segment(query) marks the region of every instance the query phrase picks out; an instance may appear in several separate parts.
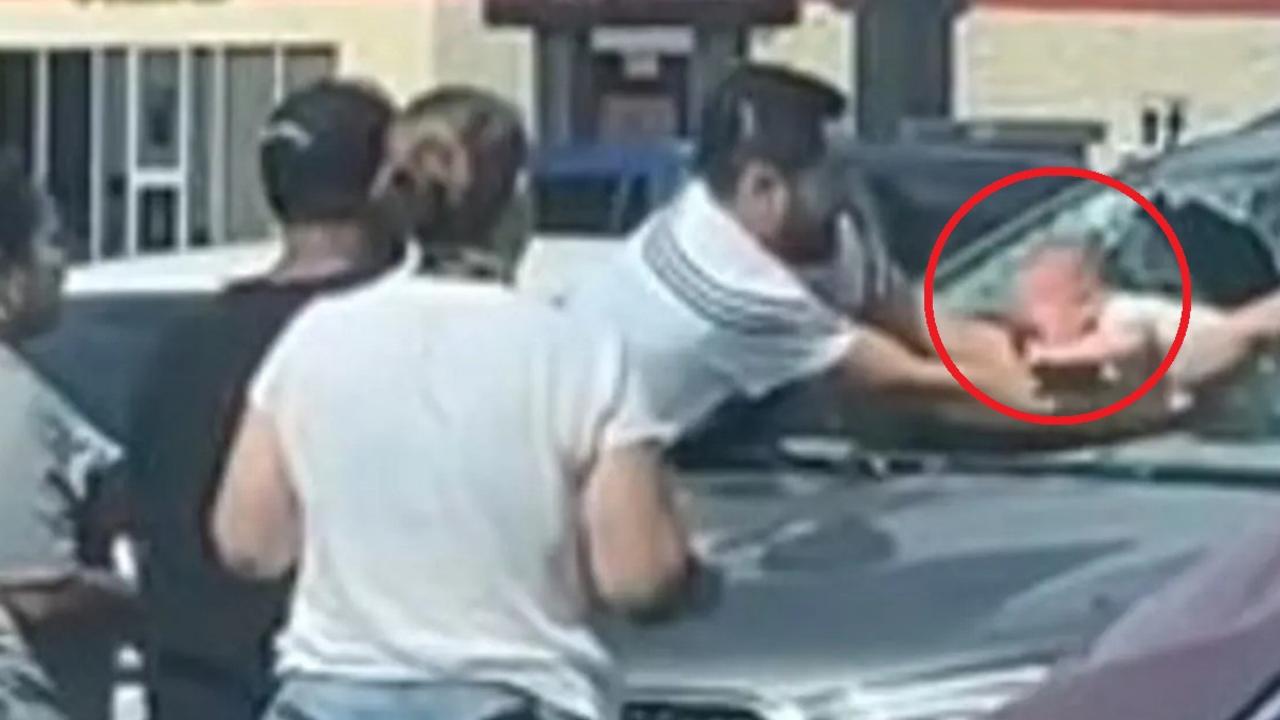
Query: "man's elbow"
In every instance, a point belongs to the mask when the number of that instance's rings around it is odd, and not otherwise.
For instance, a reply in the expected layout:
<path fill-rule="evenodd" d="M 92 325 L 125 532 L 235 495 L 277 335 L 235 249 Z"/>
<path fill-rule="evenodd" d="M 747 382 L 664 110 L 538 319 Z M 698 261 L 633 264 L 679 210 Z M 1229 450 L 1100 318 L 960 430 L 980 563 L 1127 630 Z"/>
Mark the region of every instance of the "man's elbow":
<path fill-rule="evenodd" d="M 257 581 L 268 581 L 282 578 L 288 573 L 291 567 L 291 563 L 265 553 L 257 552 L 243 548 L 230 548 L 219 546 L 219 557 L 222 564 L 229 572 L 243 579 Z"/>
<path fill-rule="evenodd" d="M 279 579 L 287 574 L 293 565 L 293 555 L 282 548 L 280 543 L 273 543 L 264 538 L 259 538 L 228 525 L 215 521 L 213 544 L 220 563 L 230 573 L 247 580 L 264 581 Z"/>
<path fill-rule="evenodd" d="M 691 574 L 691 563 L 688 554 L 672 549 L 653 559 L 644 568 L 626 572 L 599 572 L 597 579 L 597 591 L 602 602 L 613 611 L 632 619 L 647 622 L 662 621 L 678 612 Z"/>

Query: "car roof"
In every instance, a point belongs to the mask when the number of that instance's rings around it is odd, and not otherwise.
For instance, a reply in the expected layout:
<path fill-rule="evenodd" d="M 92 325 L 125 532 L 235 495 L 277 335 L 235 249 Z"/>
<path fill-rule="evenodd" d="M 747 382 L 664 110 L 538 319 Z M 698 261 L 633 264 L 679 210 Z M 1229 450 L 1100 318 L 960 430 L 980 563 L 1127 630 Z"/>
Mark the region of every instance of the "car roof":
<path fill-rule="evenodd" d="M 264 273 L 279 259 L 283 248 L 278 241 L 260 241 L 186 252 L 114 260 L 76 267 L 68 273 L 67 292 L 71 296 L 110 294 L 214 294 L 235 280 Z"/>
<path fill-rule="evenodd" d="M 1270 124 L 1261 124 L 1232 132 L 1208 137 L 1196 142 L 1175 149 L 1157 159 L 1153 164 L 1155 173 L 1164 177 L 1177 177 L 1220 171 L 1224 168 L 1245 168 L 1264 169 L 1271 172 L 1280 167 L 1280 125 Z"/>
<path fill-rule="evenodd" d="M 217 293 L 236 281 L 265 274 L 276 264 L 283 252 L 283 245 L 277 240 L 253 242 L 185 252 L 115 260 L 75 267 L 68 274 L 66 292 L 70 297 L 112 295 L 209 295 Z M 420 256 L 415 245 L 410 245 L 403 267 L 407 268 L 417 265 Z"/>
<path fill-rule="evenodd" d="M 686 154 L 677 143 L 628 144 L 620 143 L 553 147 L 540 151 L 534 161 L 534 175 L 542 177 L 588 176 L 614 177 L 621 175 L 659 175 L 680 173 L 687 163 Z"/>

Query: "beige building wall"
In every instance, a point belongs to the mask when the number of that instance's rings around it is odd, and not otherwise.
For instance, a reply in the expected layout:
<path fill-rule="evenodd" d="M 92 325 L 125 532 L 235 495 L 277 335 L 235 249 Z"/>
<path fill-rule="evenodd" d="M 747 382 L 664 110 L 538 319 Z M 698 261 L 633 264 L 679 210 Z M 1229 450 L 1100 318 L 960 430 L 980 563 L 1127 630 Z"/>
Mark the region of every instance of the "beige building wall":
<path fill-rule="evenodd" d="M 432 13 L 433 45 L 430 51 L 434 81 L 444 83 L 470 83 L 491 89 L 515 103 L 525 111 L 527 123 L 532 126 L 535 114 L 535 56 L 533 32 L 527 29 L 513 28 L 491 28 L 484 24 L 481 0 L 424 0 Z"/>
<path fill-rule="evenodd" d="M 1168 97 L 1186 98 L 1189 137 L 1230 129 L 1280 104 L 1280 17 L 1012 11 L 1008 10 L 974 10 L 964 17 L 957 26 L 956 111 L 962 117 L 1067 118 L 1102 121 L 1108 125 L 1110 140 L 1096 155 L 1096 165 L 1109 168 L 1125 154 L 1141 150 L 1141 110 L 1146 103 Z"/>
<path fill-rule="evenodd" d="M 751 53 L 754 60 L 786 64 L 822 77 L 848 93 L 852 91 L 854 79 L 854 25 L 849 13 L 836 10 L 830 4 L 810 2 L 804 6 L 800 23 L 790 28 L 755 30 L 751 45 Z"/>
<path fill-rule="evenodd" d="M 46 0 L 6 0 L 0 7 L 0 47 L 23 46 L 49 48 L 64 46 L 137 44 L 147 45 L 220 44 L 252 44 L 314 42 L 337 46 L 342 72 L 375 77 L 400 97 L 430 84 L 435 56 L 433 27 L 435 3 L 430 0 L 226 0 L 217 4 L 180 2 L 158 3 L 77 2 Z"/>
<path fill-rule="evenodd" d="M 329 44 L 338 48 L 341 73 L 376 78 L 401 99 L 439 82 L 469 82 L 488 87 L 515 101 L 533 119 L 535 104 L 534 40 L 531 30 L 486 27 L 480 0 L 224 0 L 218 3 L 6 0 L 0 6 L 0 47 L 54 48 L 67 46 L 122 45 L 254 44 L 312 42 Z M 809 3 L 800 26 L 755 32 L 751 45 L 754 58 L 791 64 L 828 78 L 846 90 L 852 86 L 852 26 L 849 16 L 823 3 Z"/>

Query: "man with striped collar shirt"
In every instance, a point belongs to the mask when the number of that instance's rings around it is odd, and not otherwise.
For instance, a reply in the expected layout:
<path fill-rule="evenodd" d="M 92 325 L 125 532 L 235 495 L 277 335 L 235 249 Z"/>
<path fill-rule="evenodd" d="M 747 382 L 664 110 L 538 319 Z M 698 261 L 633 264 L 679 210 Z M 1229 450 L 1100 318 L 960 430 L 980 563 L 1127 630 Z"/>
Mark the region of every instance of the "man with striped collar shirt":
<path fill-rule="evenodd" d="M 617 261 L 573 290 L 565 301 L 570 313 L 618 328 L 631 345 L 655 410 L 673 427 L 673 440 L 687 436 L 728 400 L 743 397 L 757 399 L 799 380 L 832 374 L 842 388 L 934 404 L 969 400 L 932 351 L 918 294 L 879 247 L 858 237 L 823 206 L 835 206 L 833 176 L 828 173 L 825 127 L 843 114 L 845 103 L 837 91 L 814 78 L 772 66 L 748 65 L 736 70 L 714 90 L 704 108 L 696 156 L 696 177 L 686 190 L 639 229 Z M 1018 359 L 1008 335 L 976 321 L 946 320 L 948 348 L 971 380 L 1005 404 L 1041 412 L 1048 410 L 1032 373 Z"/>

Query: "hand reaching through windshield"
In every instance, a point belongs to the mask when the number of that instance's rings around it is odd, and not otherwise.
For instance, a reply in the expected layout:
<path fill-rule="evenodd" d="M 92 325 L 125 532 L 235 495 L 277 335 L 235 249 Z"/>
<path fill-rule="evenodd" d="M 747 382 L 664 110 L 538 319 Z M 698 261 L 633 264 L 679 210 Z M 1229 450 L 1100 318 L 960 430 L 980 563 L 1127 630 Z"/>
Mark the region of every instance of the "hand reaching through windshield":
<path fill-rule="evenodd" d="M 1041 368 L 1041 375 L 1055 380 L 1062 392 L 1084 395 L 1071 405 L 1102 407 L 1095 400 L 1110 396 L 1116 400 L 1140 385 L 1159 365 L 1173 345 L 1182 321 L 1182 304 L 1173 298 L 1124 292 L 1109 287 L 1103 279 L 1101 251 L 1087 238 L 1063 237 L 1046 240 L 1024 260 L 1016 282 L 1016 303 L 1009 314 L 1026 338 L 1024 346 L 1028 361 Z M 1181 349 L 1167 375 L 1168 381 L 1155 397 L 1145 400 L 1143 408 L 1162 408 L 1161 419 L 1192 407 L 1193 393 L 1244 364 L 1266 336 L 1280 336 L 1280 323 L 1272 319 L 1280 299 L 1267 298 L 1230 314 L 1203 303 L 1195 303 Z M 1132 408 L 1127 415 L 1140 414 Z"/>
<path fill-rule="evenodd" d="M 1040 414 L 1051 414 L 1057 411 L 1058 403 L 1046 393 L 1043 381 L 1035 375 L 1032 367 L 1020 358 L 997 353 L 979 362 L 960 366 L 966 377 L 992 398 L 1005 405 L 1022 411 Z"/>

